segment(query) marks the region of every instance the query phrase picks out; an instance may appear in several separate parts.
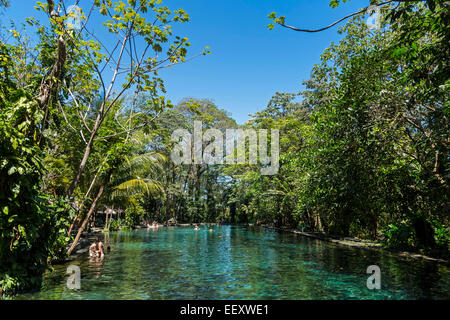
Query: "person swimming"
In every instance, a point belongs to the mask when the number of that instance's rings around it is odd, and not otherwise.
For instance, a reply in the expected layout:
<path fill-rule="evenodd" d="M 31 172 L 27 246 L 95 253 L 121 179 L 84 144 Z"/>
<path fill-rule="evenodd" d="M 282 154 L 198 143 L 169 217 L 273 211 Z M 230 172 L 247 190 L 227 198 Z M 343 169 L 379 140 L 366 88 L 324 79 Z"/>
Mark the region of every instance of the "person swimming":
<path fill-rule="evenodd" d="M 198 231 L 199 230 L 201 229 L 197 226 L 199 225 L 195 225 L 194 230 Z"/>

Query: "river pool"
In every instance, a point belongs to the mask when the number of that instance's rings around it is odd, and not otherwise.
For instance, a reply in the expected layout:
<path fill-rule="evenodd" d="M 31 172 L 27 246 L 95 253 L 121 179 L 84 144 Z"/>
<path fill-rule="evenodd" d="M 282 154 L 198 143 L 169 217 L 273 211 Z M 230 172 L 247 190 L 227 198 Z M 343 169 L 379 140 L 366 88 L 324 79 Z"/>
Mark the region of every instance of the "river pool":
<path fill-rule="evenodd" d="M 404 260 L 389 253 L 347 247 L 301 236 L 258 227 L 226 226 L 203 227 L 197 232 L 191 227 L 162 227 L 156 230 L 120 231 L 105 235 L 105 243 L 109 243 L 111 249 L 102 262 L 90 261 L 87 253 L 67 264 L 55 266 L 53 271 L 45 274 L 40 291 L 17 295 L 15 299 L 450 299 L 450 271 L 446 266 L 420 260 Z M 381 289 L 371 290 L 367 288 L 367 268 L 371 265 L 378 265 L 381 271 Z M 69 289 L 66 284 L 68 276 L 67 268 L 70 264 L 79 266 L 81 271 L 81 288 L 77 290 Z"/>

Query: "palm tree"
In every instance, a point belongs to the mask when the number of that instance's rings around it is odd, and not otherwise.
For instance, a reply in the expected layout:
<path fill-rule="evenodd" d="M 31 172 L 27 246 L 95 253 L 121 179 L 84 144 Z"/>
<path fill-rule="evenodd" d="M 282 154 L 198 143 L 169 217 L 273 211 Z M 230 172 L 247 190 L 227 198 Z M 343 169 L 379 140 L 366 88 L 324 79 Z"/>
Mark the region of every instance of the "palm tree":
<path fill-rule="evenodd" d="M 125 156 L 124 166 L 119 168 L 111 177 L 109 197 L 108 201 L 124 210 L 132 206 L 139 206 L 140 200 L 144 197 L 160 196 L 165 194 L 162 184 L 156 177 L 162 176 L 163 170 L 163 163 L 167 161 L 166 156 L 152 150 L 148 150 L 147 143 L 151 137 L 140 132 L 134 135 L 132 139 L 132 151 L 130 156 Z M 105 225 L 106 229 L 109 226 Z"/>

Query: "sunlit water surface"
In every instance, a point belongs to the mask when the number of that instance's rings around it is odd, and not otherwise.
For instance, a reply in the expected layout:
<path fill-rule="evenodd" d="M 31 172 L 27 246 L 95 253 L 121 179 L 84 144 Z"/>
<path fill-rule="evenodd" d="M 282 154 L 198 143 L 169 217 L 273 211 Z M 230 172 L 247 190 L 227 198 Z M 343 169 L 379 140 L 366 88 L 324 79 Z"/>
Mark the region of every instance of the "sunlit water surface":
<path fill-rule="evenodd" d="M 127 232 L 113 232 L 104 239 L 111 247 L 111 251 L 102 262 L 89 261 L 87 252 L 78 259 L 67 264 L 56 266 L 53 271 L 45 274 L 41 290 L 36 292 L 17 295 L 15 299 L 449 299 L 450 272 L 446 266 L 419 260 L 403 260 L 390 254 L 341 246 L 288 233 L 284 233 L 257 227 L 217 226 L 211 228 L 204 226 L 198 231 L 185 227 L 165 227 L 154 230 L 143 230 Z M 67 289 L 67 268 L 71 263 L 81 268 L 81 290 Z M 366 272 L 369 265 L 378 265 L 381 270 L 381 290 L 368 290 L 366 283 L 369 276 Z"/>

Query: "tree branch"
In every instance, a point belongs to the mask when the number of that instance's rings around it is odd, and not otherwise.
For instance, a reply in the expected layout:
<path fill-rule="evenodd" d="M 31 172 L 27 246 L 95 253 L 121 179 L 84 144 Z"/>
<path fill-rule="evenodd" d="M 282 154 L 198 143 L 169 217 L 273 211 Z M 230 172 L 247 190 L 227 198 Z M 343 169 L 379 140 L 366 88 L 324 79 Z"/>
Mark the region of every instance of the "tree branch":
<path fill-rule="evenodd" d="M 328 29 L 334 26 L 347 19 L 359 14 L 366 12 L 367 10 L 370 6 L 367 7 L 357 12 L 348 15 L 344 17 L 325 27 L 318 29 L 302 29 L 287 25 L 283 23 L 278 22 L 278 24 L 284 27 L 295 31 L 311 33 L 320 32 Z M 390 0 L 374 5 L 379 7 L 393 2 L 422 2 L 426 0 Z"/>

